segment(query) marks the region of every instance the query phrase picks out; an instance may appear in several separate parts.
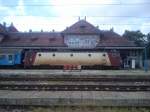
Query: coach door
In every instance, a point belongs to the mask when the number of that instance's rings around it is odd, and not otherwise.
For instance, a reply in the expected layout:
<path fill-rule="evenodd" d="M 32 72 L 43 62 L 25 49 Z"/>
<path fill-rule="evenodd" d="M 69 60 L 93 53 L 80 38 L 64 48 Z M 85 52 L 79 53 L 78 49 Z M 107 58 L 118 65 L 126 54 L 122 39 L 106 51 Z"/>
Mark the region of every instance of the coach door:
<path fill-rule="evenodd" d="M 11 65 L 15 64 L 14 63 L 14 55 L 13 54 L 9 54 L 8 57 L 8 63 Z"/>

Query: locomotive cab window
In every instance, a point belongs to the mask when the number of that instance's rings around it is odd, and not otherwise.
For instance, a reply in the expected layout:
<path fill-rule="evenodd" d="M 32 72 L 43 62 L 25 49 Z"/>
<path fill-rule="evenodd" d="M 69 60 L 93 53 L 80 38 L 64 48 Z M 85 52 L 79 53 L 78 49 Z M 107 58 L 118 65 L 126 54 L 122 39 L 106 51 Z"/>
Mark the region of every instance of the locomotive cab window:
<path fill-rule="evenodd" d="M 116 53 L 112 53 L 113 58 L 114 57 L 117 57 L 119 55 Z"/>
<path fill-rule="evenodd" d="M 42 54 L 38 54 L 39 58 L 41 55 Z"/>
<path fill-rule="evenodd" d="M 107 54 L 103 54 L 104 58 L 106 55 Z"/>

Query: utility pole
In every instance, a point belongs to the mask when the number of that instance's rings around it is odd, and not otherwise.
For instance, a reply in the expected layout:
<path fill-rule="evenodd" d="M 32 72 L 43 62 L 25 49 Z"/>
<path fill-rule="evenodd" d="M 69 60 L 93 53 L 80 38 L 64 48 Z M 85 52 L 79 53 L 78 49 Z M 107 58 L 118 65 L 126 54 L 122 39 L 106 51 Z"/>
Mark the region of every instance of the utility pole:
<path fill-rule="evenodd" d="M 145 72 L 148 72 L 148 68 L 147 59 L 147 44 L 144 49 L 144 68 Z"/>

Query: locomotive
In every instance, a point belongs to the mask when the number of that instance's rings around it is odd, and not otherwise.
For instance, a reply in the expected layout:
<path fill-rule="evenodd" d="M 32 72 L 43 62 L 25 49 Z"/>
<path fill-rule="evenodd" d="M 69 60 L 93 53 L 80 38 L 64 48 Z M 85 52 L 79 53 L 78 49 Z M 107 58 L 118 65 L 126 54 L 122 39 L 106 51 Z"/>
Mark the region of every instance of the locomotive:
<path fill-rule="evenodd" d="M 89 51 L 85 52 L 77 51 L 73 52 L 75 51 L 37 51 L 31 50 L 33 51 L 23 51 L 17 54 L 16 56 L 16 52 L 11 54 L 10 53 L 8 54 L 0 54 L 0 58 L 3 55 L 3 59 L 4 60 L 0 59 L 0 65 L 3 66 L 11 65 L 12 66 L 21 66 L 25 68 L 39 67 L 58 68 L 63 68 L 64 65 L 80 65 L 84 70 L 84 68 L 93 67 L 105 67 L 114 68 L 112 67 L 119 68 L 121 65 L 121 58 L 119 53 L 117 52 L 111 52 Z M 4 61 L 5 59 L 5 63 Z"/>

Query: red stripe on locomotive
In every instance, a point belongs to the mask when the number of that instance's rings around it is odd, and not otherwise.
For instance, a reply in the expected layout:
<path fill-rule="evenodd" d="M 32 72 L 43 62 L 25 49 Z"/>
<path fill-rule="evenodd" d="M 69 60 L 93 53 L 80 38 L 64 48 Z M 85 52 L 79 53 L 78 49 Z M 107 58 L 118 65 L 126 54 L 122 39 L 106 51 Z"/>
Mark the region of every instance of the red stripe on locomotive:
<path fill-rule="evenodd" d="M 32 66 L 34 64 L 36 56 L 36 52 L 33 52 L 29 51 L 31 52 L 26 52 L 25 55 L 24 62 L 24 66 Z"/>
<path fill-rule="evenodd" d="M 116 66 L 117 67 L 121 66 L 121 58 L 119 53 L 108 53 L 109 61 L 110 59 L 111 66 Z"/>

